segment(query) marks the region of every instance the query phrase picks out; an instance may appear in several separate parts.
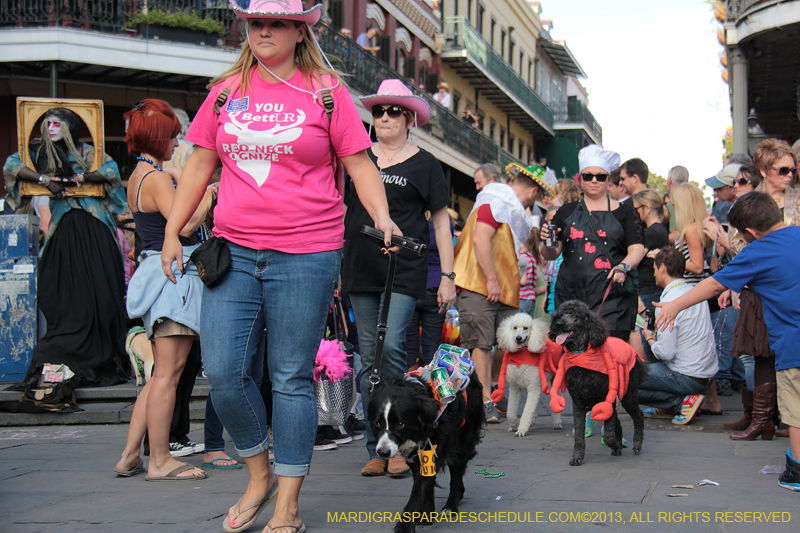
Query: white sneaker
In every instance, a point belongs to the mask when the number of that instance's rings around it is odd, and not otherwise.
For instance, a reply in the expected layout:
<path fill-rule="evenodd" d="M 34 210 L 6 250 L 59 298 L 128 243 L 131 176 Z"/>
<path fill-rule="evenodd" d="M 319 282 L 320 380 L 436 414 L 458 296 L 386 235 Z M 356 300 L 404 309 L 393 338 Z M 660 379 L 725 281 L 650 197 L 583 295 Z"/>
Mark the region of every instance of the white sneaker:
<path fill-rule="evenodd" d="M 193 454 L 203 453 L 205 450 L 205 445 L 204 443 L 198 444 L 192 441 L 193 440 L 188 440 L 186 444 L 186 446 L 192 448 L 193 452 Z"/>
<path fill-rule="evenodd" d="M 173 457 L 182 457 L 191 455 L 195 453 L 192 447 L 182 445 L 178 442 L 169 442 L 170 455 Z"/>

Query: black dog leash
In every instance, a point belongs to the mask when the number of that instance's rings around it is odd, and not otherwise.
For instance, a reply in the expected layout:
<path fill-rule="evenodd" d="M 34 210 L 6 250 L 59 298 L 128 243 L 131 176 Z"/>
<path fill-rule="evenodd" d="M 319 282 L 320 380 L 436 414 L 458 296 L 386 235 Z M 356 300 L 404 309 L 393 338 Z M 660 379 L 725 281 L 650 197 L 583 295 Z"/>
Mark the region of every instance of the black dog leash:
<path fill-rule="evenodd" d="M 380 370 L 387 329 L 388 316 L 396 269 L 397 253 L 389 253 L 389 266 L 377 330 L 377 338 L 372 371 L 368 379 L 371 385 L 370 392 L 374 390 L 375 386 L 380 382 Z M 421 256 L 426 252 L 427 246 L 416 239 L 392 235 L 392 244 L 412 251 Z M 384 233 L 371 227 L 364 225 L 361 231 L 366 235 L 380 241 L 384 246 Z"/>

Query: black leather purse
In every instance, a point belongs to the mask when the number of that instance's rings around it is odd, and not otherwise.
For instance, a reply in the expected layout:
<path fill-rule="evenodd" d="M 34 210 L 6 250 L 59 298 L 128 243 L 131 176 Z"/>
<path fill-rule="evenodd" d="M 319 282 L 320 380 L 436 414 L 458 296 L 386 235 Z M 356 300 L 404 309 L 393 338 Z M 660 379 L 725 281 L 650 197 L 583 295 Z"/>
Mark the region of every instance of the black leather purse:
<path fill-rule="evenodd" d="M 210 237 L 190 255 L 189 261 L 193 262 L 197 267 L 199 277 L 207 287 L 211 288 L 218 284 L 224 277 L 231 265 L 231 254 L 226 239 L 219 237 Z"/>

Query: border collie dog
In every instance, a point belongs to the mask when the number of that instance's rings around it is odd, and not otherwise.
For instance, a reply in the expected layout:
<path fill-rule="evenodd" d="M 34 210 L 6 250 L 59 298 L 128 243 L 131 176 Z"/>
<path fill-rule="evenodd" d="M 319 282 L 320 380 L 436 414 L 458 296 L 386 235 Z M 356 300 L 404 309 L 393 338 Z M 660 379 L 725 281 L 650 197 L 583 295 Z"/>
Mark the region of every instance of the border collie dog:
<path fill-rule="evenodd" d="M 608 352 L 625 353 L 632 348 L 626 343 L 618 339 L 609 337 L 608 329 L 600 317 L 581 301 L 571 300 L 562 304 L 552 316 L 549 337 L 573 354 L 582 354 L 590 348 L 600 348 Z M 569 464 L 573 466 L 581 466 L 585 456 L 585 414 L 595 406 L 605 401 L 609 390 L 609 375 L 578 366 L 573 366 L 566 371 L 566 387 L 573 401 L 574 429 L 574 446 L 573 457 Z M 621 404 L 632 418 L 634 428 L 633 451 L 638 455 L 642 448 L 644 428 L 644 416 L 639 406 L 638 395 L 639 386 L 647 377 L 647 365 L 634 357 L 634 363 L 628 374 L 627 390 L 621 400 Z M 604 424 L 604 441 L 612 450 L 612 456 L 622 455 L 622 428 L 617 415 L 616 401 L 614 401 L 612 415 Z"/>
<path fill-rule="evenodd" d="M 457 513 L 465 491 L 463 481 L 468 462 L 476 456 L 478 445 L 482 437 L 482 427 L 485 423 L 482 401 L 482 387 L 474 372 L 464 393 L 458 392 L 455 399 L 440 412 L 442 406 L 435 398 L 430 384 L 415 375 L 396 376 L 378 385 L 372 395 L 368 408 L 368 418 L 372 432 L 377 441 L 376 450 L 380 457 L 387 460 L 400 452 L 404 456 L 413 473 L 413 486 L 410 497 L 403 511 L 410 513 L 430 513 L 435 511 L 434 492 L 436 476 L 422 476 L 417 450 L 427 450 L 436 445 L 435 462 L 436 472 L 440 472 L 446 465 L 450 473 L 450 492 L 442 512 Z M 396 523 L 395 532 L 414 532 L 416 523 L 410 521 Z"/>

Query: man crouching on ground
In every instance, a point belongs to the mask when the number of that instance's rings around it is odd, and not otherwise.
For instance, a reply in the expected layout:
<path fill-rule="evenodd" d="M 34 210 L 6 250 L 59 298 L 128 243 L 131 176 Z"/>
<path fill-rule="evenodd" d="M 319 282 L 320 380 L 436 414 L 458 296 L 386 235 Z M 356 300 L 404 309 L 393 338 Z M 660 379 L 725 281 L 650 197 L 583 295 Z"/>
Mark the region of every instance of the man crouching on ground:
<path fill-rule="evenodd" d="M 800 285 L 794 265 L 800 263 L 800 227 L 786 227 L 779 207 L 768 193 L 752 192 L 739 197 L 729 212 L 728 222 L 738 230 L 749 244 L 723 269 L 700 283 L 688 293 L 673 301 L 655 305 L 662 308 L 655 325 L 663 330 L 674 325 L 675 318 L 680 311 L 729 289 L 739 293 L 746 285 L 755 292 L 761 301 L 769 335 L 770 346 L 775 355 L 777 376 L 778 402 L 783 421 L 790 427 L 790 448 L 786 454 L 786 469 L 779 478 L 779 486 L 800 493 L 800 410 L 800 338 Z"/>

